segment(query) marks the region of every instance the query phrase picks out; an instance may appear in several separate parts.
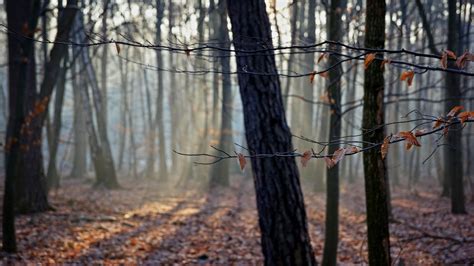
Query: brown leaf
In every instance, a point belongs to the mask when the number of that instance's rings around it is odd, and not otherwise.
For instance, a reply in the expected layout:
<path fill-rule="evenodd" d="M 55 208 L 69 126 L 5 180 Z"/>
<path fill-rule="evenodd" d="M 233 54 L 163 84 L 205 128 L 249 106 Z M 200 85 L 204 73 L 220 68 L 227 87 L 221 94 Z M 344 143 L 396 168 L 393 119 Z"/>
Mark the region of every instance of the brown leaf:
<path fill-rule="evenodd" d="M 316 73 L 317 72 L 312 72 L 309 77 L 310 79 L 310 83 L 312 84 L 314 80 Z"/>
<path fill-rule="evenodd" d="M 120 55 L 121 49 L 118 43 L 115 43 L 115 47 L 118 55 L 119 53 Z"/>
<path fill-rule="evenodd" d="M 474 118 L 474 112 L 465 111 L 460 113 L 459 112 L 458 117 L 463 125 L 464 125 L 465 121 L 466 121 L 470 118 Z"/>
<path fill-rule="evenodd" d="M 319 75 L 325 78 L 329 78 L 329 73 L 330 72 L 327 71 L 319 73 Z"/>
<path fill-rule="evenodd" d="M 239 153 L 238 154 L 238 160 L 240 167 L 241 170 L 243 171 L 246 165 L 246 160 L 243 154 Z"/>
<path fill-rule="evenodd" d="M 440 62 L 442 68 L 445 69 L 447 68 L 447 62 L 448 56 L 446 52 L 443 52 L 441 57 Z"/>
<path fill-rule="evenodd" d="M 382 62 L 380 67 L 382 68 L 380 69 L 384 69 L 386 63 L 387 64 L 391 64 L 391 59 L 384 59 Z"/>
<path fill-rule="evenodd" d="M 405 81 L 406 79 L 406 81 L 409 87 L 410 86 L 411 86 L 414 76 L 414 71 L 410 70 L 409 71 L 405 71 L 401 73 L 400 79 L 401 81 Z"/>
<path fill-rule="evenodd" d="M 398 135 L 399 137 L 404 138 L 407 143 L 406 147 L 408 149 L 406 150 L 410 149 L 412 145 L 420 147 L 421 145 L 417 139 L 417 137 L 410 131 L 402 131 L 398 133 Z"/>
<path fill-rule="evenodd" d="M 308 162 L 312 157 L 312 152 L 309 150 L 308 150 L 304 152 L 301 158 L 301 161 L 302 167 L 306 167 L 306 166 Z"/>
<path fill-rule="evenodd" d="M 386 136 L 384 139 L 384 140 L 381 146 L 381 154 L 382 160 L 385 159 L 386 155 L 388 152 L 389 144 L 391 137 L 392 136 Z"/>
<path fill-rule="evenodd" d="M 439 116 L 435 122 L 433 126 L 433 129 L 435 129 L 442 125 L 445 121 L 441 118 Z"/>
<path fill-rule="evenodd" d="M 456 62 L 456 66 L 461 69 L 463 69 L 464 68 L 467 61 L 469 57 L 469 52 L 467 51 L 465 52 L 461 55 L 461 56 L 457 58 Z"/>
<path fill-rule="evenodd" d="M 335 166 L 335 165 L 334 161 L 330 158 L 326 157 L 324 157 L 324 159 L 328 169 L 330 169 Z"/>
<path fill-rule="evenodd" d="M 327 55 L 329 54 L 323 53 L 319 56 L 319 57 L 317 61 L 318 64 L 322 59 L 323 59 L 329 56 Z"/>
<path fill-rule="evenodd" d="M 346 152 L 346 149 L 344 148 L 340 148 L 336 150 L 333 154 L 332 161 L 333 161 L 335 165 L 336 164 L 343 158 Z"/>
<path fill-rule="evenodd" d="M 457 115 L 460 111 L 464 109 L 464 107 L 462 106 L 456 106 L 454 107 L 453 107 L 447 115 L 449 117 L 453 117 L 457 116 Z"/>
<path fill-rule="evenodd" d="M 364 67 L 366 70 L 375 58 L 376 54 L 375 53 L 371 53 L 367 55 L 364 61 Z"/>
<path fill-rule="evenodd" d="M 453 51 L 446 49 L 445 48 L 445 53 L 450 57 L 453 59 L 456 59 L 457 57 Z"/>
<path fill-rule="evenodd" d="M 360 152 L 360 149 L 357 147 L 353 146 L 349 148 L 346 148 L 346 153 L 345 151 L 346 156 L 348 154 L 354 154 Z"/>

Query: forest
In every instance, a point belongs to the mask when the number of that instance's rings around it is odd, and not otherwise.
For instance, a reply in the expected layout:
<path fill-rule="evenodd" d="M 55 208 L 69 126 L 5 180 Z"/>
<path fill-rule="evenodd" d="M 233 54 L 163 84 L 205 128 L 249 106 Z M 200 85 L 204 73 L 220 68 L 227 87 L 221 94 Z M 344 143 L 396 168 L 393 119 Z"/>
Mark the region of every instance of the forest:
<path fill-rule="evenodd" d="M 0 200 L 2 221 L 0 263 L 7 265 L 104 265 L 433 265 L 474 264 L 474 129 L 473 0 L 61 0 L 0 0 Z"/>

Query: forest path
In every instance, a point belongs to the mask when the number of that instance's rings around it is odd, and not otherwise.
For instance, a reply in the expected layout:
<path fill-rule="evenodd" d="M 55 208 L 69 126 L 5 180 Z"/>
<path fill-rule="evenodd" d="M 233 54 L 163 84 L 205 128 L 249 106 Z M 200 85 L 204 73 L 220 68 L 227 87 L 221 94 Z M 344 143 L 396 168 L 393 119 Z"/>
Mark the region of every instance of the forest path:
<path fill-rule="evenodd" d="M 174 190 L 161 186 L 159 181 L 149 180 L 122 180 L 124 189 L 110 191 L 91 188 L 90 184 L 74 180 L 65 180 L 61 189 L 52 193 L 51 200 L 57 211 L 18 217 L 17 224 L 19 254 L 11 257 L 1 252 L 2 262 L 11 261 L 55 263 L 100 263 L 199 264 L 230 264 L 236 262 L 243 265 L 262 264 L 257 215 L 252 181 L 241 177 L 233 177 L 231 187 L 210 192 L 191 190 Z M 469 215 L 451 215 L 449 199 L 440 199 L 433 188 L 423 185 L 415 194 L 406 189 L 398 187 L 393 190 L 393 221 L 391 225 L 391 235 L 392 255 L 394 259 L 403 259 L 405 263 L 414 264 L 473 262 L 474 246 L 474 202 L 467 203 Z M 343 185 L 341 191 L 339 262 L 345 264 L 366 262 L 367 254 L 364 195 L 362 184 Z M 323 242 L 325 193 L 304 192 L 309 220 L 309 228 L 315 253 L 320 262 Z"/>

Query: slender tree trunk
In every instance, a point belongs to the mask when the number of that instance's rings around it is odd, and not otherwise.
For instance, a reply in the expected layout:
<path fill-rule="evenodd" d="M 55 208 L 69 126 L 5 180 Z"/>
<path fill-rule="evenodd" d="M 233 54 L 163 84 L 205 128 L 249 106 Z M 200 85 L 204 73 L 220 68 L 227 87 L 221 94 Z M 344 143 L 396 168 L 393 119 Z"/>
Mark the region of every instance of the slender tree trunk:
<path fill-rule="evenodd" d="M 262 251 L 267 265 L 312 265 L 317 264 L 311 246 L 307 226 L 307 220 L 303 197 L 300 185 L 298 170 L 294 158 L 276 158 L 271 160 L 252 158 L 252 164 L 261 232 Z M 257 153 L 292 152 L 291 133 L 287 124 L 281 95 L 279 79 L 275 76 L 266 76 L 252 75 L 239 73 L 238 77 L 243 107 L 247 142 L 250 151 Z M 246 0 L 241 1 L 231 0 L 228 4 L 228 10 L 231 21 L 235 48 L 239 50 L 254 50 L 272 47 L 270 25 L 264 1 Z M 264 56 L 254 57 L 242 52 L 237 52 L 237 69 L 247 68 L 253 71 L 275 73 L 276 69 L 274 53 L 268 50 Z M 254 42 L 255 38 L 261 42 Z"/>
<path fill-rule="evenodd" d="M 219 144 L 219 149 L 226 151 L 230 151 L 232 147 L 232 114 L 233 110 L 232 105 L 232 92 L 230 72 L 230 52 L 226 51 L 219 51 L 222 73 L 222 97 L 221 126 Z M 227 27 L 227 13 L 226 0 L 220 0 L 218 4 L 220 19 L 218 29 L 218 43 L 220 43 L 222 48 L 226 49 L 230 49 L 229 37 Z M 216 185 L 227 186 L 229 183 L 229 161 L 225 159 L 225 162 L 215 164 L 211 175 L 211 179 L 210 183 L 211 187 Z"/>
<path fill-rule="evenodd" d="M 445 156 L 445 166 L 444 179 L 449 180 L 451 189 L 451 211 L 455 214 L 466 214 L 463 184 L 462 141 L 461 124 L 450 129 L 447 135 L 447 139 L 448 147 L 444 150 Z M 456 51 L 458 47 L 459 23 L 457 20 L 456 8 L 457 0 L 448 0 L 448 39 L 447 50 Z M 459 99 L 462 95 L 460 87 L 460 77 L 452 73 L 447 73 L 446 82 L 446 98 L 452 99 L 446 102 L 445 108 L 447 114 L 453 107 L 461 104 Z M 456 68 L 456 65 L 452 61 L 448 61 L 448 68 Z"/>
<path fill-rule="evenodd" d="M 158 90 L 156 102 L 156 115 L 155 120 L 156 126 L 158 130 L 158 138 L 159 144 L 158 148 L 159 156 L 159 173 L 160 179 L 166 179 L 168 174 L 168 170 L 166 162 L 166 153 L 165 149 L 166 145 L 165 130 L 163 118 L 164 96 L 164 90 L 163 77 L 162 73 L 158 69 L 157 74 L 158 86 Z M 161 31 L 160 27 L 164 16 L 164 12 L 165 8 L 163 0 L 156 0 L 157 10 L 157 19 L 156 26 L 157 24 L 156 37 L 156 43 L 159 44 L 161 43 Z M 163 66 L 163 60 L 161 50 L 157 50 L 156 54 L 158 68 Z"/>
<path fill-rule="evenodd" d="M 387 187 L 385 175 L 385 164 L 378 149 L 373 149 L 363 153 L 366 200 L 368 237 L 369 257 L 369 264 L 374 265 L 391 265 L 390 251 L 388 214 L 387 191 Z M 384 89 L 384 81 L 383 70 L 380 66 L 382 61 L 374 60 L 365 71 L 364 82 L 363 130 L 372 129 L 384 124 L 384 105 L 383 101 Z M 365 47 L 370 48 L 384 48 L 385 34 L 385 0 L 367 0 L 366 7 L 366 24 Z M 363 139 L 365 143 L 379 143 L 383 142 L 384 136 L 384 127 L 369 132 L 365 132 Z"/>
<path fill-rule="evenodd" d="M 336 165 L 332 168 L 327 170 L 326 208 L 325 233 L 325 238 L 324 249 L 322 265 L 336 265 L 337 261 L 338 232 L 339 216 L 339 165 Z M 329 142 L 339 139 L 341 135 L 341 119 L 340 115 L 341 111 L 340 107 L 341 97 L 341 86 L 342 66 L 338 65 L 329 72 L 329 83 L 328 94 L 332 102 L 330 115 Z M 329 40 L 336 41 L 340 41 L 342 33 L 342 10 L 344 10 L 340 0 L 331 0 L 329 22 L 328 32 Z M 329 59 L 329 66 L 336 65 L 341 59 L 337 56 L 331 55 Z M 339 145 L 330 145 L 328 152 L 330 154 L 334 153 L 339 147 Z M 336 51 L 340 51 L 340 45 L 330 48 Z"/>
<path fill-rule="evenodd" d="M 51 142 L 49 146 L 50 152 L 50 158 L 49 158 L 47 174 L 48 180 L 48 188 L 58 188 L 60 180 L 60 174 L 57 169 L 57 155 L 60 138 L 60 134 L 62 125 L 61 121 L 62 109 L 64 100 L 64 96 L 66 84 L 66 70 L 68 63 L 67 51 L 64 60 L 63 65 L 60 71 L 55 97 L 52 128 L 51 137 Z"/>
<path fill-rule="evenodd" d="M 81 90 L 87 90 L 87 85 L 83 82 L 83 78 L 79 76 L 76 62 L 74 62 L 72 66 L 72 84 L 74 103 L 74 119 L 73 123 L 74 131 L 74 145 L 73 168 L 71 172 L 70 176 L 76 178 L 83 178 L 87 171 L 87 138 L 86 121 L 84 109 L 81 104 L 84 100 L 82 98 Z"/>

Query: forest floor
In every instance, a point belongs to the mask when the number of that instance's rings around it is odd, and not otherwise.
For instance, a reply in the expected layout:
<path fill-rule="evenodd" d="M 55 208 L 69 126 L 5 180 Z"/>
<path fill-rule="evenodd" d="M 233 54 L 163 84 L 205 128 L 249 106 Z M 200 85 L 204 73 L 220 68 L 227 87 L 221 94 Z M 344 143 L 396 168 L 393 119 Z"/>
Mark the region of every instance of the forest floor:
<path fill-rule="evenodd" d="M 151 264 L 225 264 L 253 265 L 262 263 L 257 215 L 252 182 L 234 176 L 232 187 L 215 192 L 206 193 L 189 190 L 174 191 L 160 187 L 160 182 L 148 180 L 121 180 L 124 189 L 110 191 L 91 188 L 90 184 L 83 181 L 65 180 L 60 189 L 52 193 L 50 199 L 56 210 L 45 213 L 18 216 L 17 227 L 19 253 L 15 255 L 0 253 L 2 265 L 8 262 L 60 263 Z M 467 202 L 468 215 L 451 215 L 449 199 L 439 198 L 439 193 L 434 187 L 420 186 L 417 192 L 399 187 L 395 188 L 392 196 L 393 216 L 391 226 L 391 253 L 397 264 L 401 261 L 407 264 L 474 263 L 474 202 Z M 338 262 L 342 264 L 367 264 L 367 256 L 364 195 L 362 184 L 341 186 L 340 235 Z M 325 194 L 305 192 L 312 244 L 319 262 L 323 248 Z"/>

